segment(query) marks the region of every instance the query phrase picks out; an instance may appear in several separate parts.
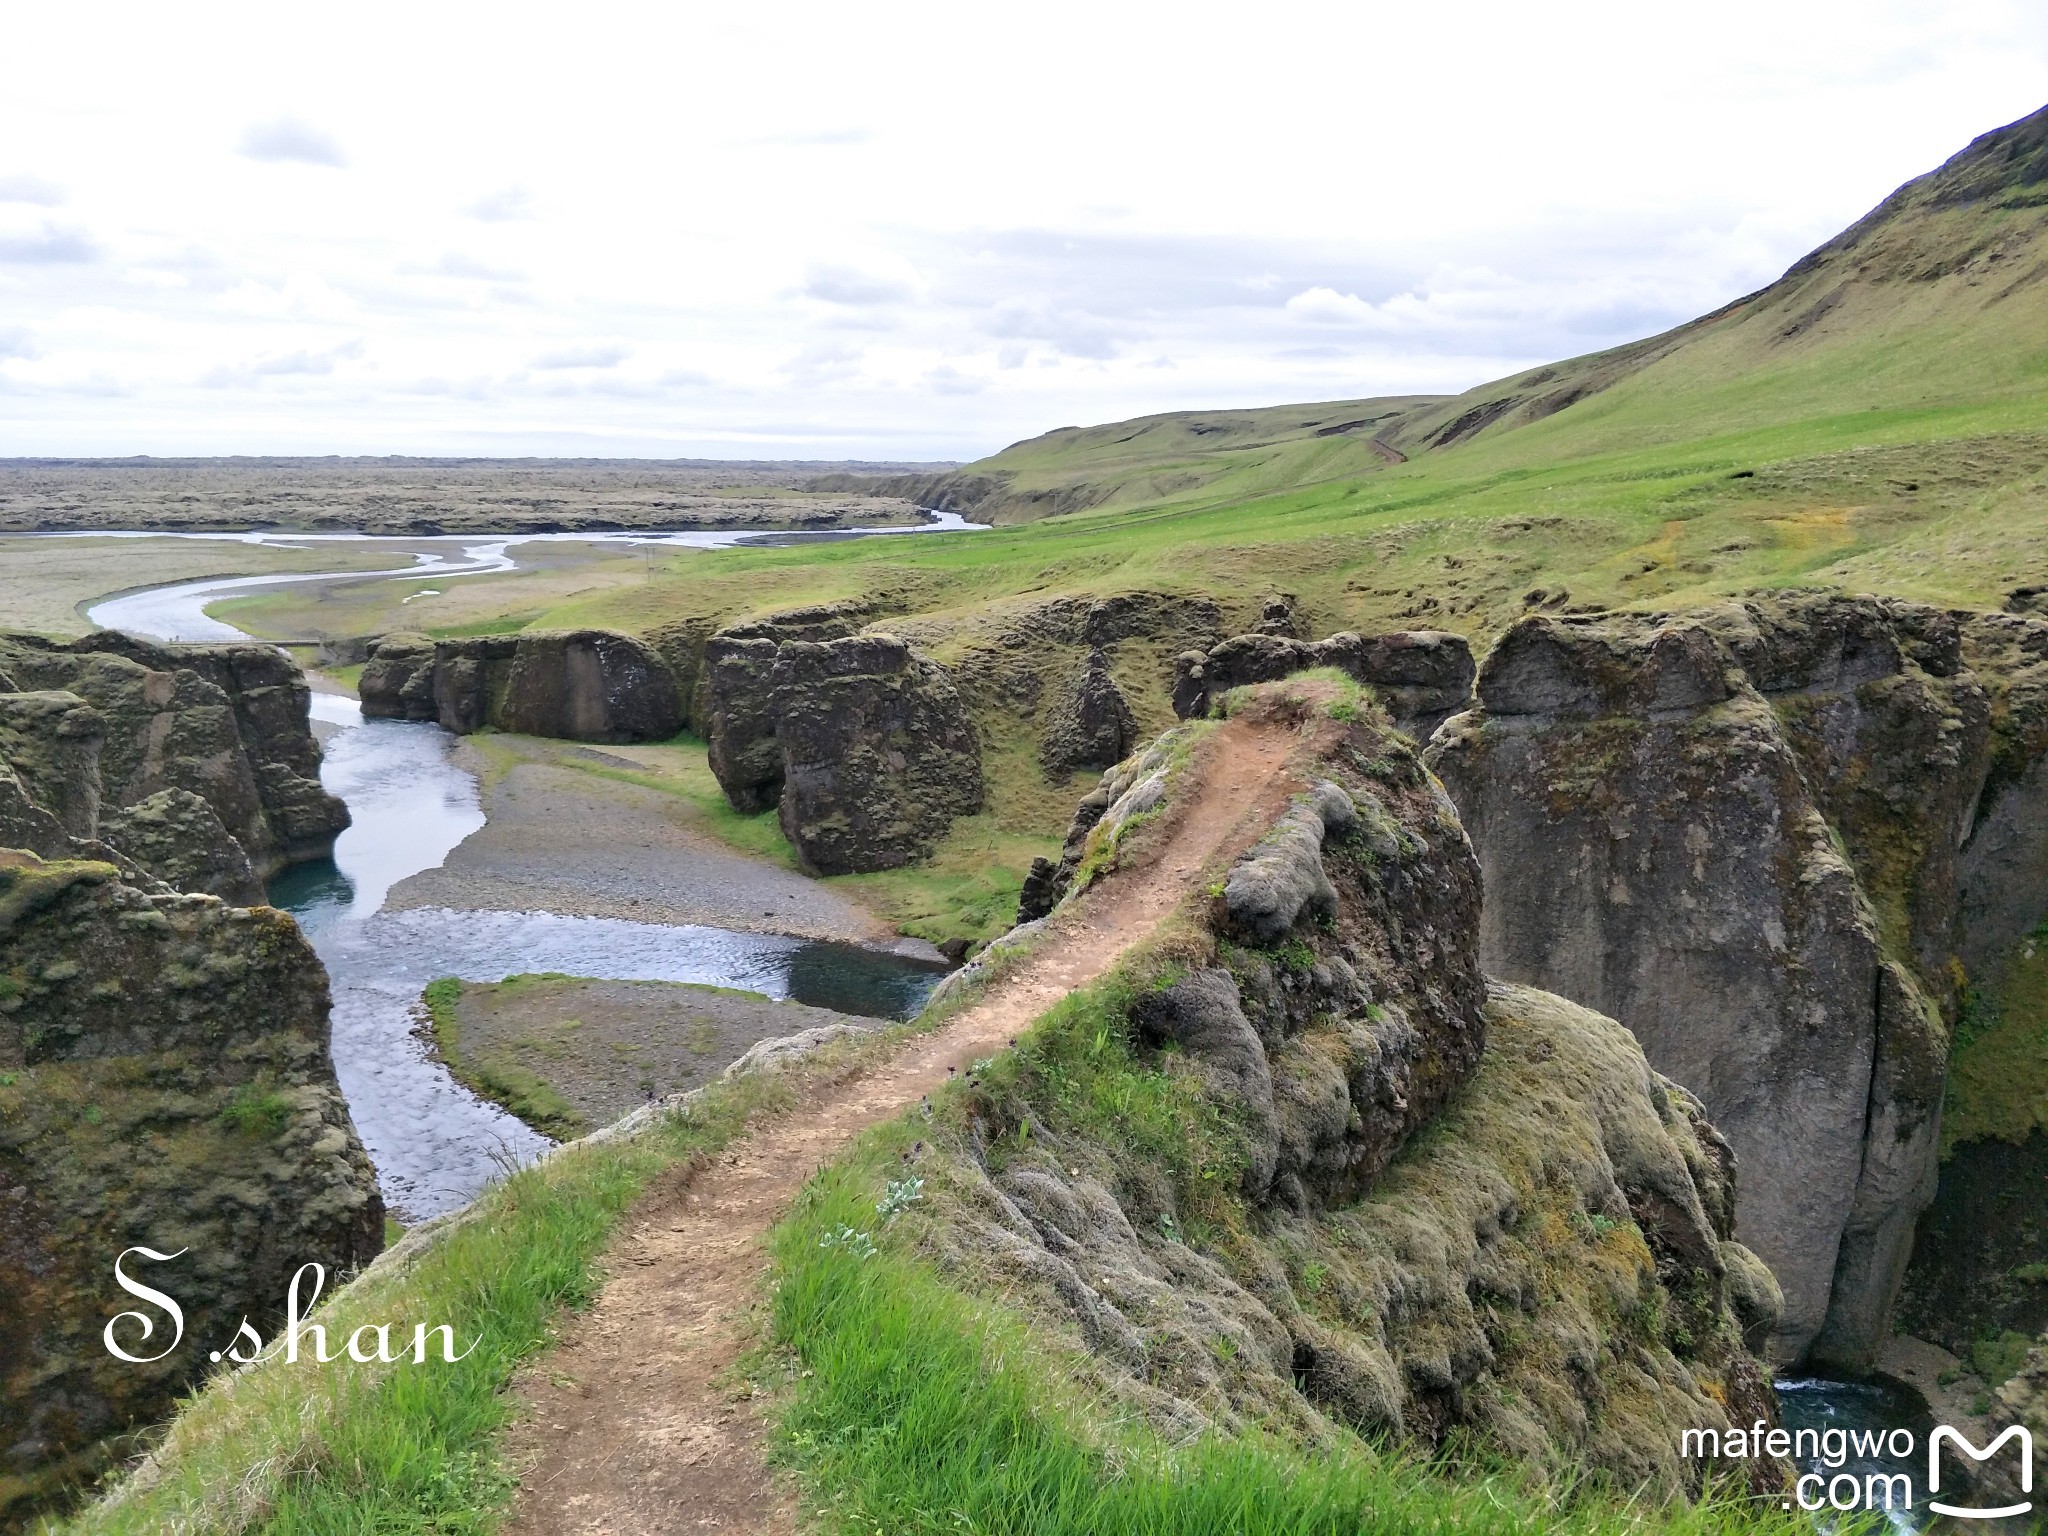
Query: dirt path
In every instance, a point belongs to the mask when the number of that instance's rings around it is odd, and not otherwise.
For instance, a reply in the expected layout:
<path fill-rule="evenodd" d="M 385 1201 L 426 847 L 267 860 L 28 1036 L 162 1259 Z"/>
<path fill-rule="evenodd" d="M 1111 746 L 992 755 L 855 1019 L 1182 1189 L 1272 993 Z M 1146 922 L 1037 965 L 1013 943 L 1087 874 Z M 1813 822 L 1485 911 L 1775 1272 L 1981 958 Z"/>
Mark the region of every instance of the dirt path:
<path fill-rule="evenodd" d="M 1285 775 L 1291 732 L 1233 720 L 1206 745 L 1196 794 L 1149 863 L 1114 873 L 1060 918 L 1029 964 L 937 1031 L 912 1040 L 890 1061 L 846 1082 L 823 1088 L 795 1110 L 755 1127 L 708 1170 L 678 1170 L 651 1189 L 614 1239 L 606 1259 L 611 1278 L 592 1309 L 573 1324 L 558 1347 L 523 1374 L 517 1389 L 529 1410 L 513 1439 L 512 1452 L 529 1462 L 510 1528 L 523 1536 L 635 1536 L 690 1532 L 781 1532 L 796 1528 L 796 1510 L 766 1466 L 762 1421 L 747 1404 L 729 1400 L 716 1383 L 744 1348 L 766 1268 L 763 1240 L 812 1172 L 835 1157 L 861 1130 L 904 1109 L 946 1081 L 949 1071 L 1001 1048 L 1050 1005 L 1103 973 L 1176 906 L 1207 865 L 1227 861 L 1271 824 L 1293 786 Z"/>

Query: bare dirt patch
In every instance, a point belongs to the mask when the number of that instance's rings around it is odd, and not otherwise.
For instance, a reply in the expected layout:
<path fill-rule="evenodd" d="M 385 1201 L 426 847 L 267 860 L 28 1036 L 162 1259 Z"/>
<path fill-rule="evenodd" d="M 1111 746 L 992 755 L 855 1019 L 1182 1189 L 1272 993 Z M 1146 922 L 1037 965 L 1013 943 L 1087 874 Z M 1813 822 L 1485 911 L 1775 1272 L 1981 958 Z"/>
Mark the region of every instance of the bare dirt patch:
<path fill-rule="evenodd" d="M 533 1076 L 565 1102 L 580 1122 L 573 1135 L 604 1125 L 648 1101 L 700 1087 L 757 1042 L 828 1026 L 877 1027 L 877 1021 L 731 989 L 667 982 L 528 975 L 496 983 L 466 983 L 453 1007 L 453 1050 L 461 1063 L 456 1075 Z"/>
<path fill-rule="evenodd" d="M 393 889 L 387 906 L 550 912 L 674 925 L 696 924 L 860 943 L 892 943 L 895 934 L 868 910 L 803 875 L 728 850 L 696 826 L 697 812 L 685 799 L 653 788 L 580 770 L 550 759 L 590 748 L 497 735 L 459 744 L 457 761 L 481 774 L 486 825 L 458 846 L 440 867 L 410 877 Z"/>
<path fill-rule="evenodd" d="M 1268 827 L 1298 784 L 1287 770 L 1294 733 L 1278 722 L 1245 718 L 1227 722 L 1200 748 L 1188 790 L 1149 846 L 1150 859 L 1115 872 L 1054 919 L 1049 934 L 1020 970 L 992 984 L 974 1005 L 857 1077 L 812 1091 L 795 1109 L 750 1131 L 710 1167 L 677 1169 L 657 1182 L 622 1228 L 606 1256 L 611 1278 L 590 1311 L 573 1322 L 557 1347 L 522 1374 L 516 1389 L 529 1410 L 511 1439 L 510 1452 L 525 1468 L 510 1530 L 529 1536 L 622 1536 L 795 1529 L 795 1507 L 767 1467 L 762 1418 L 750 1403 L 728 1397 L 719 1380 L 755 1335 L 754 1307 L 767 1267 L 763 1241 L 812 1172 L 838 1155 L 862 1130 L 906 1109 L 972 1061 L 1000 1049 L 1055 1002 L 1102 975 L 1198 885 Z"/>

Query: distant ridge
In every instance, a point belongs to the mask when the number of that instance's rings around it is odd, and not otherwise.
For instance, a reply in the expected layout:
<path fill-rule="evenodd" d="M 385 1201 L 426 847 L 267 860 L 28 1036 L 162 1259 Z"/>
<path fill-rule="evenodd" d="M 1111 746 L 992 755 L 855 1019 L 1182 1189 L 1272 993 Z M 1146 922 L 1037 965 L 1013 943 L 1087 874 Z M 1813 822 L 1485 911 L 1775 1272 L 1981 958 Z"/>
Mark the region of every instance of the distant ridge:
<path fill-rule="evenodd" d="M 1001 522 L 1023 522 L 1090 509 L 1257 496 L 1355 477 L 1535 430 L 1526 448 L 1490 456 L 1552 461 L 1860 412 L 1980 405 L 2035 397 L 2048 356 L 2048 106 L 1980 137 L 1939 167 L 1906 183 L 1864 217 L 1796 262 L 1774 283 L 1661 334 L 1487 383 L 1457 396 L 1412 396 L 1229 410 L 1183 411 L 1043 434 L 952 472 L 866 481 L 845 471 L 819 486 L 903 496 Z"/>
<path fill-rule="evenodd" d="M 676 459 L 524 456 L 372 455 L 264 455 L 176 456 L 133 455 L 112 457 L 0 457 L 0 469 L 297 469 L 328 471 L 339 469 L 452 469 L 471 468 L 675 470 L 820 474 L 831 472 L 857 472 L 870 474 L 936 472 L 959 467 L 957 461 L 762 460 L 680 458 Z"/>

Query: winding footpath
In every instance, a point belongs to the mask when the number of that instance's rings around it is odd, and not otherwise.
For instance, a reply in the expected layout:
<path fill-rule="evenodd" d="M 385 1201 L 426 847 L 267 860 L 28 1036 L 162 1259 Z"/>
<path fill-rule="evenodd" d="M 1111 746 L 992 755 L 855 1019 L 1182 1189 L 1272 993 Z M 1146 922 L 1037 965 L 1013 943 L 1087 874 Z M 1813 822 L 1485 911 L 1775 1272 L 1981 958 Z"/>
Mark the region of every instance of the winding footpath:
<path fill-rule="evenodd" d="M 1059 999 L 1100 977 L 1165 918 L 1198 883 L 1214 876 L 1272 824 L 1295 788 L 1287 770 L 1293 731 L 1239 719 L 1225 724 L 1201 748 L 1177 814 L 1149 861 L 1114 872 L 1054 918 L 1047 937 L 1017 972 L 989 986 L 977 1003 L 929 1034 L 909 1039 L 893 1058 L 846 1080 L 819 1086 L 793 1109 L 757 1124 L 708 1167 L 679 1167 L 656 1182 L 621 1226 L 606 1254 L 606 1287 L 555 1348 L 522 1374 L 516 1389 L 525 1409 L 509 1448 L 524 1472 L 510 1530 L 524 1536 L 663 1536 L 667 1533 L 794 1531 L 798 1523 L 791 1492 L 767 1469 L 764 1421 L 748 1403 L 728 1396 L 720 1379 L 751 1342 L 768 1265 L 765 1240 L 813 1171 L 837 1158 L 863 1130 L 910 1107 L 970 1063 L 1002 1048 Z"/>

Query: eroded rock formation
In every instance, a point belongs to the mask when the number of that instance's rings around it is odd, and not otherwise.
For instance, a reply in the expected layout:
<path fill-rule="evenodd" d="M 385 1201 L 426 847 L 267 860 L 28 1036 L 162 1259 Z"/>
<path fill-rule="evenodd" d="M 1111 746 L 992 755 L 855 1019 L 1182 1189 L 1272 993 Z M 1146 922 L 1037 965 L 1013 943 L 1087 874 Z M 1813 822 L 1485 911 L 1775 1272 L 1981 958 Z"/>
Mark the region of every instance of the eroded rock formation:
<path fill-rule="evenodd" d="M 1106 651 L 1096 646 L 1050 711 L 1040 740 L 1040 758 L 1048 774 L 1058 780 L 1078 770 L 1104 770 L 1123 760 L 1137 743 L 1137 724 L 1129 703 L 1110 672 Z"/>
<path fill-rule="evenodd" d="M 1480 670 L 1476 709 L 1439 731 L 1430 758 L 1458 803 L 1487 875 L 1482 957 L 1491 972 L 1551 989 L 1624 1020 L 1658 1068 L 1697 1091 L 1745 1164 L 1743 1229 L 1786 1288 L 1782 1353 L 1867 1366 L 1883 1336 L 1912 1242 L 1913 1222 L 1933 1193 L 1948 1036 L 1958 999 L 1956 953 L 2038 916 L 2048 891 L 2016 889 L 2040 849 L 2039 745 L 2015 719 L 2011 666 L 1994 663 L 1991 687 L 1972 667 L 1991 647 L 2033 644 L 2030 619 L 1956 615 L 1896 601 L 1794 593 L 1675 616 L 1529 617 L 1506 634 Z"/>
<path fill-rule="evenodd" d="M 526 734 L 596 742 L 668 740 L 687 725 L 685 687 L 657 649 L 636 637 L 610 631 L 578 630 L 435 641 L 418 635 L 386 635 L 372 645 L 358 685 L 365 715 L 370 717 L 437 721 L 452 732 L 469 733 L 487 726 Z"/>
<path fill-rule="evenodd" d="M 127 884 L 114 864 L 0 850 L 0 1297 L 0 1484 L 24 1499 L 91 1466 L 105 1438 L 151 1420 L 206 1371 L 208 1351 L 226 1349 L 244 1314 L 263 1330 L 277 1323 L 291 1272 L 308 1261 L 347 1271 L 380 1249 L 384 1214 L 373 1171 L 355 1134 L 328 1055 L 326 975 L 288 915 Z M 180 1348 L 149 1364 L 118 1361 L 102 1346 L 101 1327 L 127 1302 L 114 1281 L 113 1263 L 132 1244 L 182 1256 L 164 1265 L 131 1258 L 129 1273 L 179 1300 L 186 1327 Z M 134 1355 L 157 1355 L 168 1343 L 169 1317 L 147 1307 L 156 1329 L 147 1345 L 132 1320 L 122 1340 Z"/>
<path fill-rule="evenodd" d="M 67 644 L 20 636 L 0 636 L 0 844 L 58 858 L 76 853 L 120 862 L 126 875 L 245 902 L 261 900 L 261 881 L 288 863 L 323 856 L 349 822 L 346 807 L 318 784 L 319 751 L 310 730 L 308 685 L 288 656 L 263 645 L 160 646 L 104 631 Z"/>
<path fill-rule="evenodd" d="M 779 812 L 782 829 L 807 865 L 825 875 L 897 867 L 927 853 L 957 817 L 980 811 L 984 792 L 977 734 L 943 668 L 891 635 L 863 634 L 836 641 L 784 643 L 771 673 L 778 742 L 784 770 Z"/>
<path fill-rule="evenodd" d="M 1369 638 L 1344 631 L 1317 642 L 1294 639 L 1281 625 L 1234 637 L 1205 650 L 1184 652 L 1176 659 L 1172 693 L 1173 708 L 1182 719 L 1204 717 L 1230 689 L 1249 684 L 1274 681 L 1310 669 L 1332 667 L 1373 688 L 1399 728 L 1425 743 L 1441 721 L 1468 705 L 1475 672 L 1470 646 L 1462 636 L 1440 631 L 1403 631 Z"/>
<path fill-rule="evenodd" d="M 1401 738 L 1370 722 L 1318 719 L 1304 712 L 1303 792 L 1221 880 L 1195 922 L 1114 996 L 1136 1065 L 1183 1086 L 1173 1117 L 1191 1130 L 1220 1115 L 1233 1155 L 1210 1166 L 1198 1140 L 1167 1155 L 1076 1110 L 1075 1061 L 1106 1050 L 1099 1016 L 1021 1047 L 1017 1069 L 973 1084 L 960 1131 L 939 1144 L 948 1162 L 928 1244 L 967 1284 L 986 1285 L 1078 1334 L 1102 1390 L 1177 1436 L 1256 1425 L 1316 1436 L 1330 1422 L 1435 1444 L 1461 1431 L 1540 1471 L 1593 1468 L 1632 1488 L 1696 1490 L 1703 1468 L 1679 1458 L 1679 1430 L 1774 1414 L 1759 1349 L 1777 1328 L 1778 1290 L 1765 1265 L 1734 1239 L 1735 1158 L 1694 1097 L 1649 1069 L 1635 1040 L 1616 1022 L 1530 988 L 1488 986 L 1479 969 L 1481 872 L 1450 799 Z M 1170 817 L 1201 752 L 1182 731 L 1106 778 L 1112 804 L 1084 808 L 1070 841 L 1089 870 L 1150 813 Z"/>

